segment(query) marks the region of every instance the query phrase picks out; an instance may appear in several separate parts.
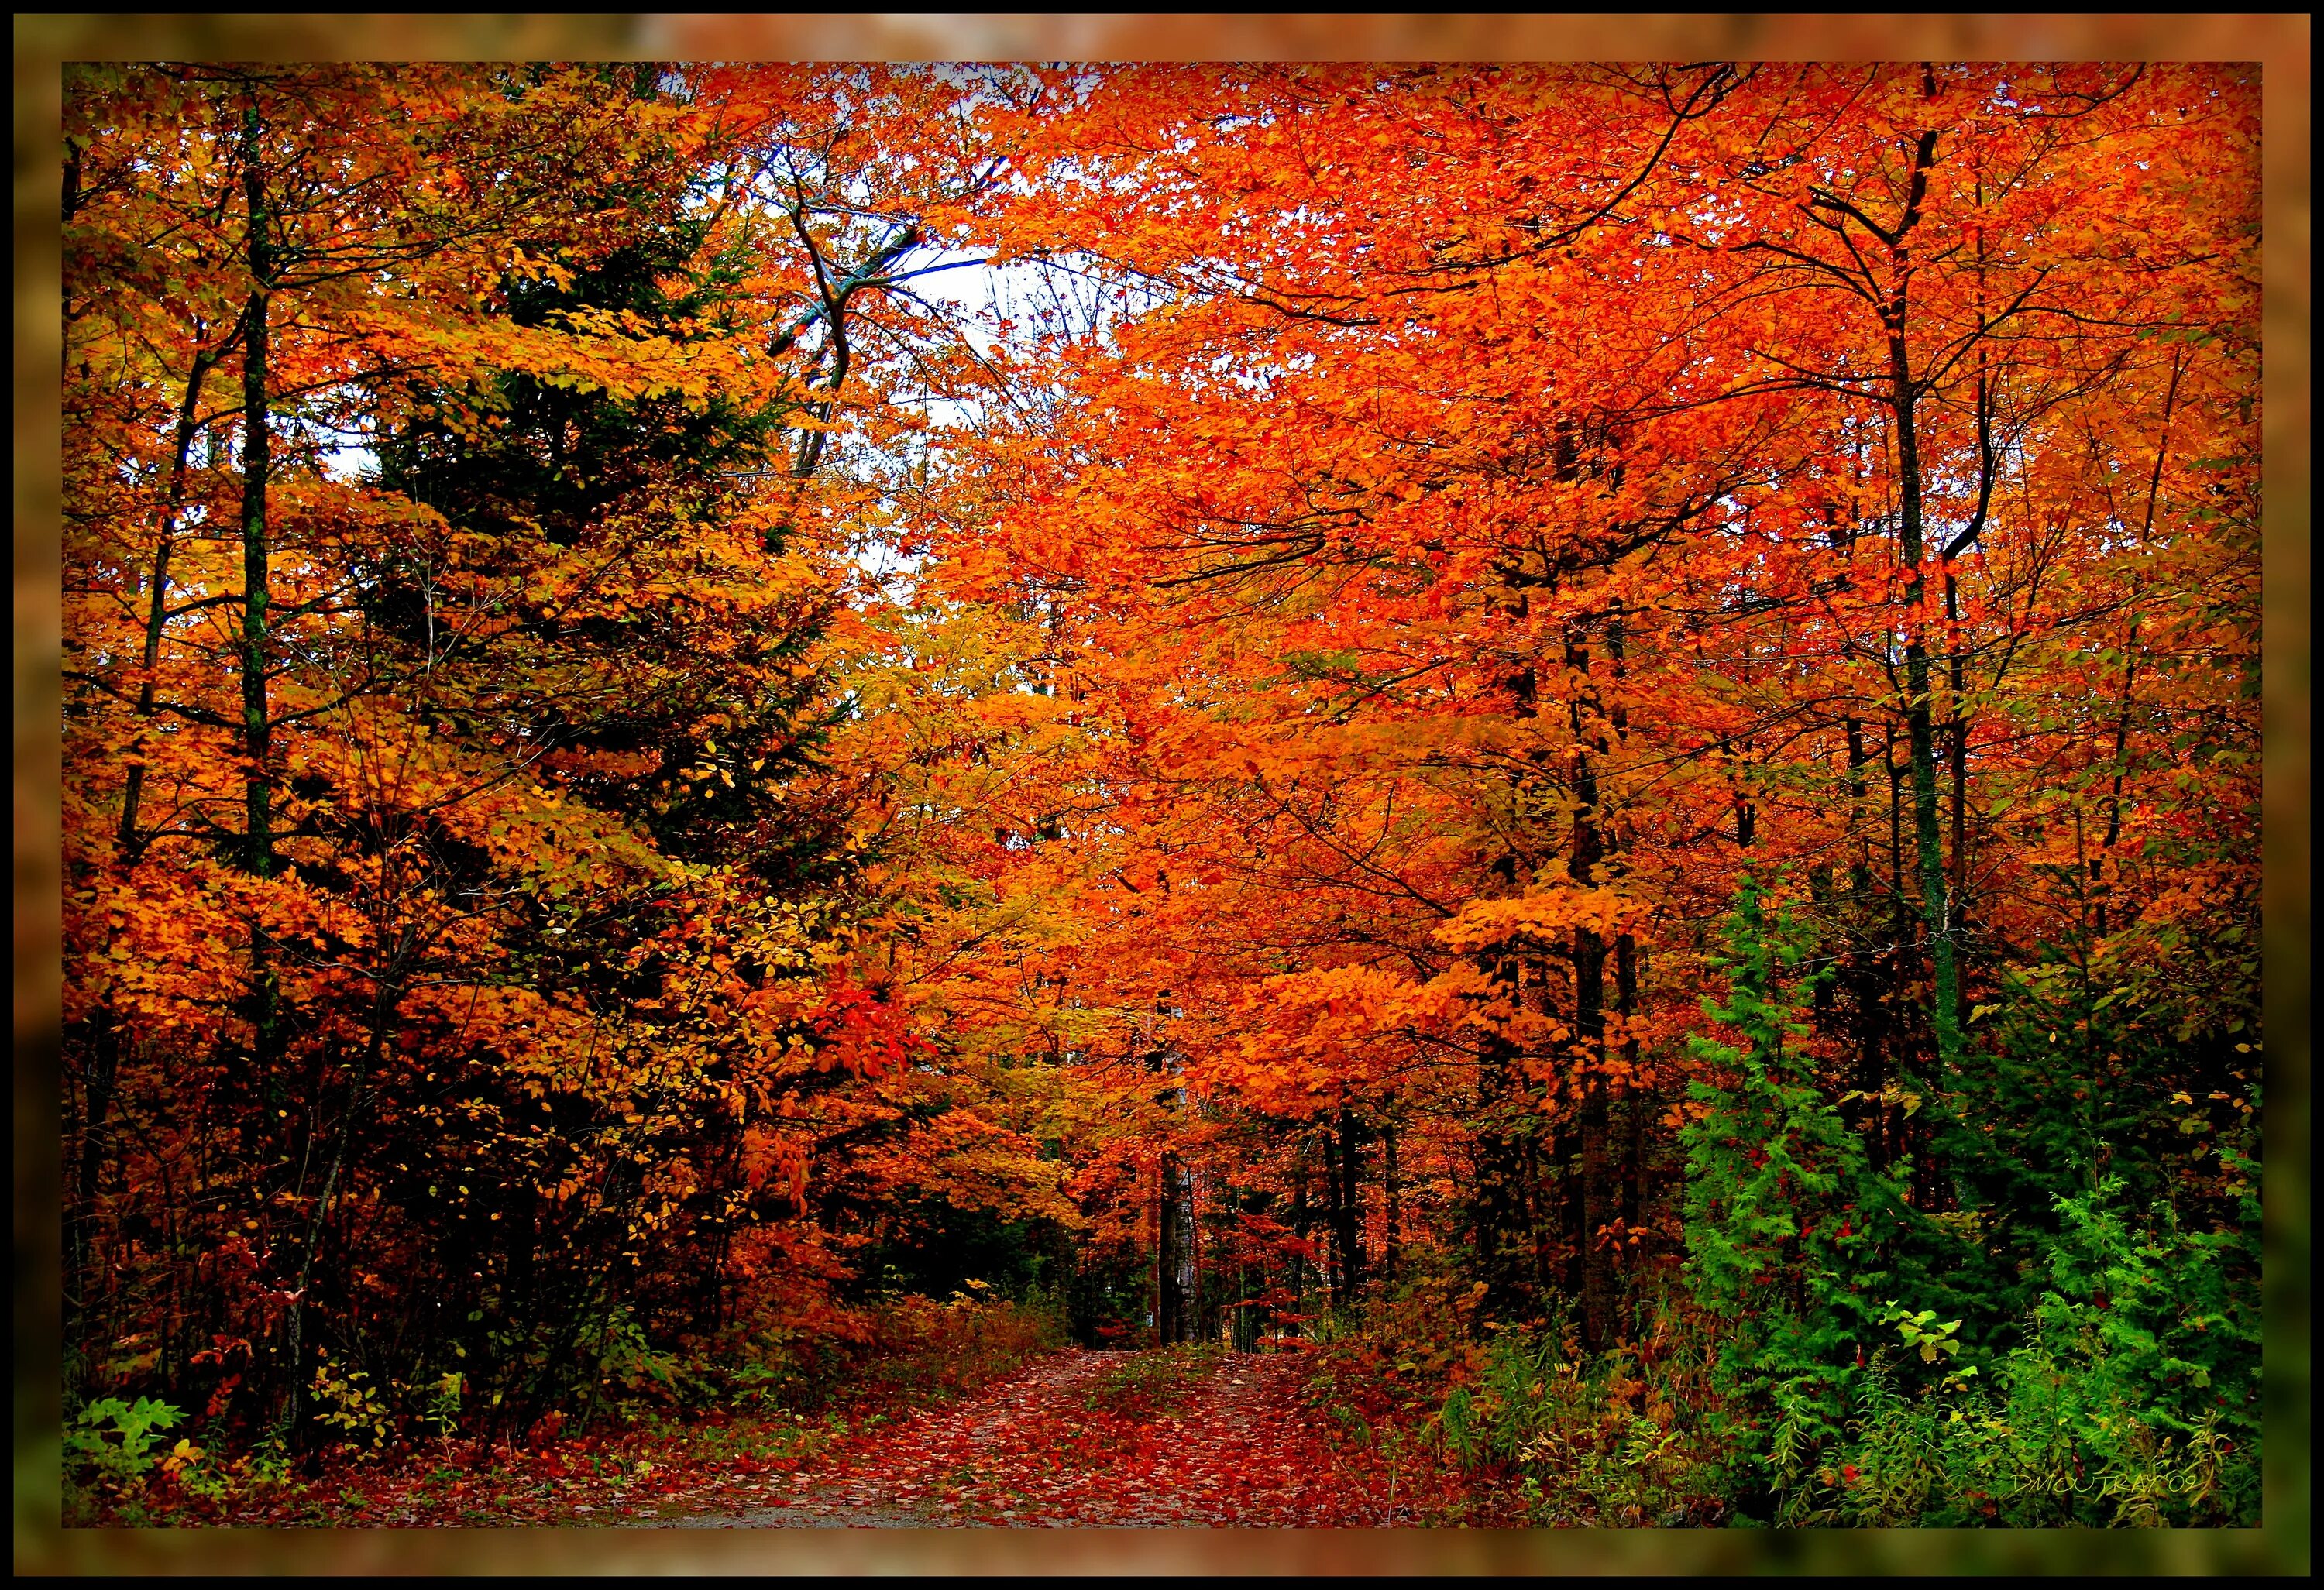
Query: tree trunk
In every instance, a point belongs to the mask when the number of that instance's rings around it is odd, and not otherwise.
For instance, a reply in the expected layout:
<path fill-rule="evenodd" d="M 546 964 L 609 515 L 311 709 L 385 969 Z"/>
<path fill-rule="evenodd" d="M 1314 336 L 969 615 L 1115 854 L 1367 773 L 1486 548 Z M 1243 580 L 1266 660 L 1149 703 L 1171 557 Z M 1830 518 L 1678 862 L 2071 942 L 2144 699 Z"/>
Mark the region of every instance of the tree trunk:
<path fill-rule="evenodd" d="M 81 1322 L 88 1316 L 91 1293 L 96 1290 L 95 1267 L 90 1264 L 91 1235 L 97 1226 L 96 1201 L 99 1194 L 112 1101 L 116 1080 L 121 1034 L 110 1011 L 100 1006 L 91 1025 L 83 1088 L 83 1116 L 69 1227 L 71 1236 L 65 1296 L 75 1327 L 68 1330 L 67 1342 L 77 1346 L 89 1337 Z"/>
<path fill-rule="evenodd" d="M 244 587 L 239 662 L 246 776 L 245 869 L 256 877 L 272 877 L 274 860 L 271 840 L 272 786 L 268 764 L 272 730 L 267 701 L 270 561 L 267 515 L 271 439 L 268 393 L 270 248 L 266 234 L 269 222 L 263 175 L 258 161 L 259 119 L 254 109 L 245 113 L 244 194 L 247 210 L 247 257 L 255 286 L 244 310 L 244 434 L 241 520 Z"/>
<path fill-rule="evenodd" d="M 1159 1345 L 1174 1345 L 1193 1340 L 1192 1304 L 1193 1297 L 1192 1203 L 1186 1168 L 1176 1153 L 1164 1153 L 1157 1168 L 1157 1336 Z"/>
<path fill-rule="evenodd" d="M 155 711 L 157 683 L 155 676 L 167 619 L 167 604 L 178 516 L 182 510 L 191 444 L 198 430 L 198 402 L 207 375 L 219 355 L 205 350 L 195 354 L 178 415 L 157 542 L 151 571 L 147 618 L 142 658 L 143 669 L 135 711 L 141 720 L 152 719 Z M 138 823 L 144 778 L 144 736 L 142 732 L 130 746 L 122 813 L 116 834 L 117 850 L 124 863 L 134 863 L 143 852 Z"/>
<path fill-rule="evenodd" d="M 1545 1245 L 1553 1235 L 1536 1222 L 1534 1194 L 1540 1185 L 1539 1144 L 1532 1089 L 1518 1080 L 1518 1050 L 1499 1033 L 1485 1039 L 1478 1072 L 1476 1179 L 1470 1211 L 1480 1277 L 1485 1283 L 1480 1319 L 1517 1319 L 1531 1315 L 1538 1288 L 1550 1273 Z M 1521 1010 L 1528 995 L 1527 966 L 1522 956 L 1490 952 L 1480 962 L 1493 987 L 1493 999 Z M 1536 670 L 1529 661 L 1506 677 L 1512 719 L 1527 722 L 1538 718 L 1539 682 Z M 1530 867 L 1515 837 L 1488 869 L 1502 887 L 1515 891 L 1529 881 Z M 1520 622 L 1529 614 L 1528 574 L 1512 564 L 1499 571 L 1507 585 L 1500 605 L 1505 615 Z M 1544 754 L 1538 747 L 1528 753 L 1527 781 L 1537 780 Z"/>
<path fill-rule="evenodd" d="M 1618 1215 L 1627 1238 L 1641 1229 L 1651 1198 L 1646 1129 L 1655 1104 L 1654 1090 L 1646 1085 L 1640 1071 L 1641 1048 L 1628 1025 L 1637 1014 L 1638 992 L 1636 942 L 1632 934 L 1622 933 L 1615 941 L 1616 1008 L 1625 1025 L 1622 1053 L 1626 1068 L 1624 1088 L 1624 1162 Z"/>
<path fill-rule="evenodd" d="M 1581 1315 L 1584 1344 L 1594 1351 L 1603 1343 L 1611 1315 L 1611 1275 L 1598 1235 L 1613 1218 L 1608 1154 L 1608 1110 L 1603 986 L 1606 949 L 1602 937 L 1588 927 L 1577 927 L 1572 935 L 1575 1025 L 1574 1057 L 1579 1084 L 1579 1183 L 1570 1220 L 1579 1273 Z M 1597 778 L 1588 750 L 1576 753 L 1575 808 L 1569 871 L 1577 887 L 1595 887 L 1604 850 L 1599 825 Z M 1587 652 L 1569 646 L 1568 668 L 1587 669 Z M 1586 731 L 1579 699 L 1573 707 L 1577 732 Z"/>
<path fill-rule="evenodd" d="M 1889 985 L 1882 971 L 1883 956 L 1860 942 L 1847 951 L 1843 968 L 1856 1024 L 1857 1052 L 1853 1087 L 1867 1097 L 1848 1107 L 1847 1117 L 1866 1139 L 1871 1163 L 1884 1169 L 1889 1162 L 1880 1095 L 1886 1085 L 1883 1061 L 1884 997 Z M 1848 751 L 1848 786 L 1858 842 L 1850 865 L 1848 918 L 1858 933 L 1869 925 L 1872 892 L 1869 826 L 1874 818 L 1868 808 L 1868 782 L 1865 773 L 1869 762 L 1861 721 L 1851 715 L 1844 722 Z"/>
<path fill-rule="evenodd" d="M 1338 1266 L 1335 1305 L 1342 1312 L 1353 1310 L 1363 1282 L 1364 1264 L 1360 1227 L 1360 1159 L 1357 1124 L 1343 1103 L 1337 1113 L 1335 1139 L 1337 1173 L 1333 1190 L 1332 1217 Z"/>
<path fill-rule="evenodd" d="M 1626 932 L 1617 936 L 1614 944 L 1616 1011 L 1624 1030 L 1620 1051 L 1623 1067 L 1620 1105 L 1622 1144 L 1616 1212 L 1627 1242 L 1639 1227 L 1649 1197 L 1645 1128 L 1655 1103 L 1652 1091 L 1645 1085 L 1640 1068 L 1641 1047 L 1629 1025 L 1637 1014 L 1638 991 L 1636 940 Z M 1606 630 L 1606 644 L 1614 686 L 1606 713 L 1611 735 L 1606 749 L 1627 741 L 1628 721 L 1624 682 L 1627 676 L 1625 608 L 1618 598 L 1612 604 Z M 1618 847 L 1607 836 L 1607 824 L 1600 819 L 1597 828 L 1610 854 Z M 1618 877 L 1627 870 L 1627 863 L 1609 858 L 1609 872 Z"/>
<path fill-rule="evenodd" d="M 1402 1264 L 1402 1189 L 1397 1129 L 1392 1117 L 1383 1121 L 1382 1135 L 1385 1229 L 1382 1251 L 1382 1269 L 1384 1281 L 1391 1287 L 1400 1279 Z"/>
<path fill-rule="evenodd" d="M 1933 676 L 1927 640 L 1927 580 L 1923 483 L 1917 427 L 1918 387 L 1913 374 L 1905 333 L 1907 294 L 1912 271 L 1901 241 L 1917 219 L 1938 135 L 1928 132 L 1919 141 L 1906 212 L 1892 236 L 1893 289 L 1883 316 L 1887 337 L 1889 390 L 1886 400 L 1895 419 L 1898 465 L 1901 559 L 1908 574 L 1904 593 L 1908 753 L 1913 797 L 1914 856 L 1932 977 L 1931 1024 L 1934 1040 L 1924 1111 L 1941 1111 L 1941 1093 L 1959 1067 L 1963 1049 L 1955 941 L 1940 824 L 1934 724 Z"/>
<path fill-rule="evenodd" d="M 2109 907 L 2114 881 L 2101 875 L 2119 842 L 2129 722 L 2138 658 L 2138 624 L 2134 619 L 2127 630 L 2124 645 L 2125 668 L 2118 701 L 2112 751 L 2112 775 L 2106 828 L 2099 853 L 2088 863 L 2092 893 L 2096 896 L 2095 926 L 2101 937 L 2109 931 Z M 2175 360 L 2162 414 L 2162 429 L 2151 473 L 2141 541 L 2151 537 L 2167 454 L 2171 426 L 2184 371 L 2184 360 Z"/>
<path fill-rule="evenodd" d="M 254 287 L 244 311 L 242 546 L 244 580 L 239 654 L 246 815 L 243 867 L 255 878 L 272 878 L 275 860 L 272 844 L 271 721 L 268 706 L 270 550 L 267 521 L 271 440 L 269 400 L 269 289 L 272 263 L 265 179 L 260 161 L 261 120 L 254 106 L 244 111 L 243 186 L 246 209 L 246 255 Z M 248 1006 L 252 1029 L 252 1067 L 260 1082 L 267 1124 L 283 1119 L 284 1080 L 280 1074 L 279 983 L 267 933 L 255 914 L 249 924 Z M 301 1318 L 295 1307 L 290 1313 L 284 1372 L 290 1380 L 281 1429 L 293 1437 L 302 1431 Z"/>
<path fill-rule="evenodd" d="M 1296 1146 L 1291 1219 L 1292 1234 L 1301 1244 L 1305 1242 L 1312 1226 L 1306 1145 L 1303 1135 Z M 1306 1315 L 1306 1265 L 1296 1249 L 1291 1255 L 1293 1312 Z"/>

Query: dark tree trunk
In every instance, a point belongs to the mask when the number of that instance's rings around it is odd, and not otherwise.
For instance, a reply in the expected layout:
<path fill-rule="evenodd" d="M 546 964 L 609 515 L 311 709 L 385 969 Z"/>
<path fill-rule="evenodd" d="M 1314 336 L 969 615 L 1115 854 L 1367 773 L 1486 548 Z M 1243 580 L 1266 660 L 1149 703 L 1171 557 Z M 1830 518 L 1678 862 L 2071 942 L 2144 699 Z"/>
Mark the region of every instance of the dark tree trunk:
<path fill-rule="evenodd" d="M 1383 1192 L 1385 1208 L 1382 1259 L 1383 1280 L 1392 1288 L 1402 1276 L 1402 1186 L 1396 1126 L 1392 1117 L 1382 1123 Z"/>
<path fill-rule="evenodd" d="M 1165 1153 L 1157 1167 L 1157 1337 L 1160 1345 L 1174 1345 L 1193 1340 L 1191 1207 L 1185 1166 L 1175 1153 Z"/>
<path fill-rule="evenodd" d="M 1357 1123 L 1343 1104 L 1338 1111 L 1334 1135 L 1336 1167 L 1332 1204 L 1332 1218 L 1338 1268 L 1335 1304 L 1342 1311 L 1352 1310 L 1363 1283 L 1365 1264 L 1360 1235 L 1360 1153 Z"/>
<path fill-rule="evenodd" d="M 1604 1012 L 1605 944 L 1600 933 L 1581 926 L 1572 934 L 1575 1026 L 1574 1062 L 1580 1089 L 1578 1103 L 1579 1186 L 1569 1198 L 1571 1237 L 1575 1246 L 1583 1341 L 1593 1351 L 1604 1343 L 1612 1311 L 1612 1275 L 1599 1235 L 1614 1219 L 1608 1149 L 1609 1126 Z M 1596 887 L 1604 853 L 1598 815 L 1598 782 L 1588 751 L 1577 755 L 1576 799 L 1570 869 L 1573 883 L 1584 888 Z M 1568 667 L 1587 668 L 1587 653 L 1569 647 Z"/>
<path fill-rule="evenodd" d="M 1942 1112 L 1941 1095 L 1959 1065 L 1962 1046 L 1956 948 L 1943 851 L 1936 770 L 1934 679 L 1923 612 L 1927 557 L 1924 527 L 1924 488 L 1917 425 L 1920 388 L 1913 373 L 1905 328 L 1910 266 L 1902 240 L 1916 223 L 1937 142 L 1936 133 L 1926 133 L 1919 142 L 1906 209 L 1892 236 L 1892 294 L 1884 310 L 1888 357 L 1888 404 L 1895 422 L 1898 467 L 1900 557 L 1907 576 L 1902 602 L 1906 617 L 1905 657 L 1909 771 L 1913 795 L 1914 855 L 1921 923 L 1926 940 L 1932 980 L 1930 1012 L 1933 1047 L 1924 1084 L 1930 1096 L 1922 1112 L 1933 1119 Z"/>

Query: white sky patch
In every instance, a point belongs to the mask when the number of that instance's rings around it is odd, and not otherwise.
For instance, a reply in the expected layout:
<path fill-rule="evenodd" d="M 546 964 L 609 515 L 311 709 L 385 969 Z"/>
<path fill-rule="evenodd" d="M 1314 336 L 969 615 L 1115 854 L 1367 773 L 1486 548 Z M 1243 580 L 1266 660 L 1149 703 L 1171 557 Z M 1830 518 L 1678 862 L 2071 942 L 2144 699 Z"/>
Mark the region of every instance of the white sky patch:
<path fill-rule="evenodd" d="M 334 483 L 347 484 L 359 483 L 378 469 L 377 454 L 367 442 L 342 442 L 321 454 L 320 463 L 325 473 Z"/>

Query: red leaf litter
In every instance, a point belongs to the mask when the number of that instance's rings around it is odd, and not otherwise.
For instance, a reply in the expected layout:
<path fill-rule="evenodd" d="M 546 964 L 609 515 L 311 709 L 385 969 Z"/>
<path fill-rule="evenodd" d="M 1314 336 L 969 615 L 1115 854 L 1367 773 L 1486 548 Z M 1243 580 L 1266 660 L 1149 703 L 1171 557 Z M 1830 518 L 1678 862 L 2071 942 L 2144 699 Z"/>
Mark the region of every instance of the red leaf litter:
<path fill-rule="evenodd" d="M 1105 1374 L 1134 1356 L 1075 1350 L 1050 1356 L 949 1409 L 928 1411 L 825 1452 L 819 1463 L 794 1475 L 768 1475 L 755 1484 L 763 1500 L 733 1512 L 660 1518 L 658 1522 L 688 1527 L 1133 1526 L 1375 1527 L 1390 1522 L 1391 1476 L 1360 1471 L 1325 1442 L 1296 1395 L 1303 1365 L 1292 1358 L 1235 1354 L 1161 1401 L 1109 1392 Z"/>

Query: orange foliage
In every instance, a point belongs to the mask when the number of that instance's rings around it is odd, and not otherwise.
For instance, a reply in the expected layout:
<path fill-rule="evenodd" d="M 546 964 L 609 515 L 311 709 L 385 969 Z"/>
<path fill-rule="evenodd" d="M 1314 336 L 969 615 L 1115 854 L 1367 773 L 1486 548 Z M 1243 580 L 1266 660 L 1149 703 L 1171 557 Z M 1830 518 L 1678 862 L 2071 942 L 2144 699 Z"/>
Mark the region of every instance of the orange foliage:
<path fill-rule="evenodd" d="M 1819 1053 L 1857 1098 L 1911 1083 L 1968 1118 L 1975 1011 L 2052 948 L 2211 1045 L 2256 1016 L 2256 92 L 2249 73 L 2189 67 L 1703 67 L 133 69 L 78 72 L 67 126 L 69 1273 L 90 1376 L 177 1375 L 220 1333 L 262 1343 L 243 1396 L 302 1385 L 317 1346 L 406 1384 L 487 1357 L 510 1419 L 537 1419 L 583 1324 L 636 1302 L 663 1341 L 803 1318 L 828 1330 L 907 1204 L 1074 1230 L 1116 1314 L 1179 1335 L 1460 1252 L 1510 1306 L 1567 1290 L 1601 1337 L 1617 1270 L 1668 1256 L 1670 1162 L 1716 923 L 1744 872 L 1783 878 L 1841 973 Z M 1884 1156 L 1920 1153 L 1929 1114 L 1860 1120 Z M 97 1342 L 151 1341 L 160 1364 L 122 1369 Z"/>

